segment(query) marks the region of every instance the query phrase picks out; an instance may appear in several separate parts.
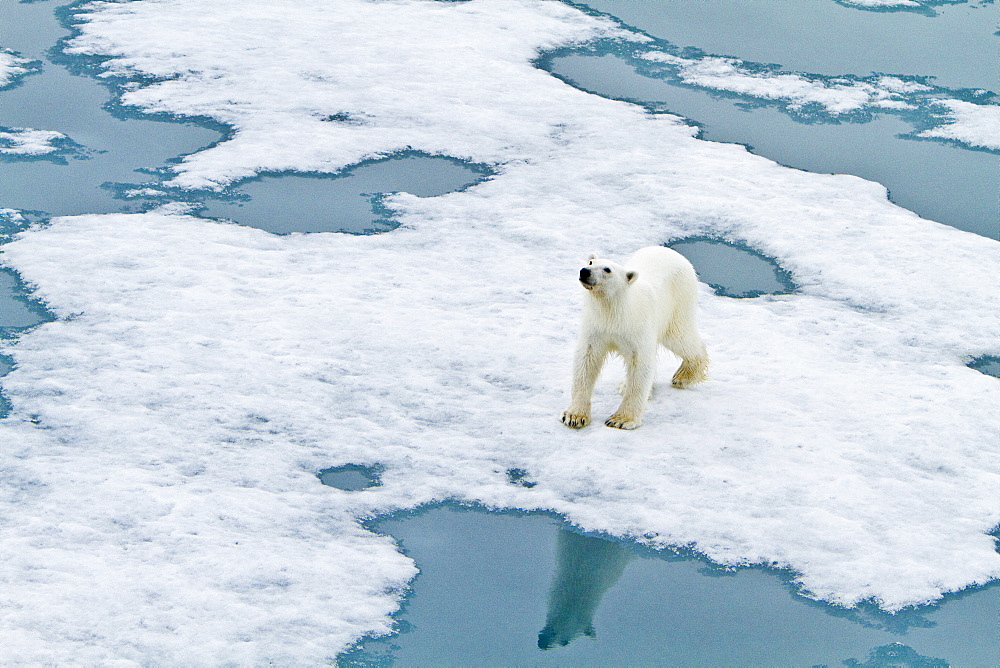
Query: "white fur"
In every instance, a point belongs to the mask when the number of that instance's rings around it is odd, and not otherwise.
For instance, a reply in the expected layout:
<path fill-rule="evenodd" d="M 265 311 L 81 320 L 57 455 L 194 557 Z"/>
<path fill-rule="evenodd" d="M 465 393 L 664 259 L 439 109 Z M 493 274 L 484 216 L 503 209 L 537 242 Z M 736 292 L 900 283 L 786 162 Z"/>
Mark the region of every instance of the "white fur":
<path fill-rule="evenodd" d="M 580 282 L 588 291 L 584 306 L 582 327 L 575 356 L 571 403 L 562 416 L 563 423 L 574 428 L 581 428 L 590 422 L 591 398 L 596 381 L 609 353 L 617 353 L 625 360 L 626 378 L 622 386 L 622 401 L 617 411 L 605 421 L 608 426 L 623 429 L 634 429 L 640 425 L 653 384 L 659 345 L 663 345 L 683 360 L 673 377 L 673 387 L 683 388 L 704 380 L 708 359 L 706 348 L 696 328 L 697 279 L 693 267 L 682 255 L 665 247 L 647 247 L 636 252 L 623 266 L 590 254 L 588 265 L 581 269 Z"/>

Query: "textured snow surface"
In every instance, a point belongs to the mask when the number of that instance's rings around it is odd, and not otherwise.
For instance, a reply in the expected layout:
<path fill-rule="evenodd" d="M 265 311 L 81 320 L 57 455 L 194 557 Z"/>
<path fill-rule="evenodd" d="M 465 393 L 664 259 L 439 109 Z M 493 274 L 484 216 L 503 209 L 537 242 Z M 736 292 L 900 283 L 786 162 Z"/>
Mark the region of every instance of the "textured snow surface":
<path fill-rule="evenodd" d="M 538 0 L 475 0 L 459 3 L 412 0 L 153 0 L 91 5 L 74 52 L 111 55 L 109 73 L 147 77 L 124 100 L 145 109 L 213 118 L 233 125 L 233 137 L 178 164 L 174 186 L 216 188 L 264 170 L 336 170 L 371 156 L 412 149 L 496 164 L 496 177 L 461 192 L 430 198 L 392 196 L 402 227 L 379 236 L 281 235 L 192 217 L 171 206 L 149 213 L 65 217 L 23 233 L 0 254 L 60 317 L 3 346 L 18 366 L 1 381 L 13 411 L 0 425 L 3 556 L 0 560 L 0 638 L 7 660 L 31 662 L 318 663 L 363 634 L 385 632 L 414 566 L 385 538 L 363 531 L 356 519 L 447 498 L 562 512 L 580 526 L 661 545 L 687 545 L 724 564 L 767 563 L 796 570 L 805 594 L 845 606 L 870 598 L 891 611 L 1000 576 L 992 531 L 1000 518 L 1000 384 L 965 365 L 972 356 L 1000 354 L 1000 243 L 934 223 L 890 204 L 882 187 L 854 177 L 804 173 L 779 166 L 738 146 L 699 141 L 680 119 L 579 92 L 531 65 L 538 52 L 621 30 L 563 4 Z M 713 358 L 710 381 L 685 392 L 668 387 L 675 361 L 663 355 L 659 383 L 642 428 L 626 433 L 597 425 L 575 432 L 560 425 L 582 292 L 574 278 L 588 251 L 622 258 L 638 248 L 696 234 L 741 241 L 776 259 L 802 288 L 794 295 L 737 300 L 701 293 L 702 330 Z M 315 472 L 348 463 L 385 466 L 381 485 L 358 493 L 323 487 Z M 614 411 L 619 370 L 612 366 L 594 398 L 595 418 Z M 507 468 L 528 470 L 534 488 L 507 484 Z"/>

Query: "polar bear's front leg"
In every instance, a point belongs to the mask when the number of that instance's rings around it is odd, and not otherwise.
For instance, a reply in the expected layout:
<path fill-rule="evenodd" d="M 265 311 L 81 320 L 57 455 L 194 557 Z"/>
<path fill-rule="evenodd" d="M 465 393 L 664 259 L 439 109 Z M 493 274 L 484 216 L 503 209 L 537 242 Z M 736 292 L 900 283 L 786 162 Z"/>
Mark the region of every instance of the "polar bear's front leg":
<path fill-rule="evenodd" d="M 574 374 L 570 405 L 563 413 L 561 419 L 563 423 L 572 428 L 579 429 L 589 424 L 591 415 L 591 399 L 596 382 L 608 353 L 608 348 L 588 343 L 582 342 L 577 349 L 574 360 Z"/>
<path fill-rule="evenodd" d="M 655 369 L 655 346 L 651 351 L 641 351 L 625 356 L 626 368 L 626 377 L 624 383 L 622 402 L 616 412 L 605 421 L 606 426 L 615 428 L 629 430 L 637 428 L 642 425 L 642 418 L 652 387 Z"/>

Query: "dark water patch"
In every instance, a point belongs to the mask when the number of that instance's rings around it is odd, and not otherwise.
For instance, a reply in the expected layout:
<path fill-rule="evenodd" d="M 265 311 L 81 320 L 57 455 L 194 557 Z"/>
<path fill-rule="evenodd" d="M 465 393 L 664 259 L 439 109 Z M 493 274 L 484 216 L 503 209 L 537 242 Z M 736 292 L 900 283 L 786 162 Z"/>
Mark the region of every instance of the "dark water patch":
<path fill-rule="evenodd" d="M 886 185 L 891 200 L 923 217 L 992 238 L 1000 238 L 1000 201 L 996 196 L 996 176 L 1000 160 L 995 154 L 983 151 L 961 150 L 937 141 L 909 141 L 899 137 L 912 129 L 912 124 L 895 117 L 881 117 L 862 123 L 804 123 L 773 107 L 740 106 L 738 97 L 646 76 L 622 56 L 608 55 L 570 55 L 553 58 L 546 66 L 555 74 L 584 90 L 606 97 L 640 103 L 657 112 L 671 112 L 695 121 L 701 130 L 699 136 L 705 140 L 744 144 L 753 152 L 787 166 L 819 173 L 851 174 Z"/>
<path fill-rule="evenodd" d="M 32 299 L 29 292 L 15 271 L 0 267 L 0 339 L 14 338 L 23 333 L 25 329 L 55 319 L 53 315 L 38 302 Z M 0 245 L 9 242 L 17 232 L 22 231 L 41 218 L 38 212 L 15 211 L 8 209 L 0 209 Z M 7 375 L 14 367 L 13 359 L 0 354 L 0 378 Z M 0 419 L 8 417 L 11 407 L 10 402 L 0 388 Z"/>
<path fill-rule="evenodd" d="M 390 158 L 365 162 L 335 175 L 313 174 L 275 174 L 261 176 L 240 185 L 228 199 L 204 199 L 199 215 L 210 218 L 225 219 L 278 234 L 328 232 L 345 232 L 360 234 L 384 232 L 396 226 L 389 210 L 380 202 L 385 193 L 403 191 L 422 197 L 435 196 L 461 190 L 483 180 L 490 173 L 487 167 L 440 156 L 408 153 Z"/>
<path fill-rule="evenodd" d="M 506 470 L 506 474 L 508 483 L 513 485 L 528 488 L 536 487 L 537 482 L 531 480 L 529 472 L 527 470 L 520 468 L 511 468 Z"/>
<path fill-rule="evenodd" d="M 403 513 L 373 521 L 368 528 L 393 536 L 421 570 L 397 618 L 398 636 L 367 640 L 338 658 L 339 666 L 442 665 L 772 665 L 833 666 L 868 656 L 866 665 L 908 665 L 869 663 L 902 652 L 898 656 L 945 657 L 956 665 L 1000 665 L 1000 649 L 993 641 L 1000 588 L 987 587 L 947 598 L 941 605 L 889 615 L 868 604 L 847 611 L 798 597 L 791 573 L 762 568 L 722 569 L 689 552 L 657 551 L 631 543 L 579 532 L 553 514 L 490 512 L 449 503 L 412 513 Z"/>
<path fill-rule="evenodd" d="M 15 271 L 0 267 L 0 339 L 9 339 L 17 337 L 28 328 L 53 320 L 54 316 L 39 303 L 33 299 Z M 0 354 L 0 379 L 13 369 L 13 360 Z M 0 389 L 0 419 L 8 417 L 11 405 Z M 6 241 L 3 237 L 3 216 L 0 216 L 0 243 Z"/>
<path fill-rule="evenodd" d="M 746 246 L 710 238 L 687 238 L 667 245 L 685 256 L 695 268 L 700 280 L 710 285 L 718 295 L 737 298 L 749 298 L 769 294 L 787 294 L 795 291 L 797 287 L 792 280 L 790 273 L 782 268 L 772 259 Z"/>
<path fill-rule="evenodd" d="M 353 464 L 344 465 L 320 471 L 318 475 L 322 484 L 346 491 L 358 491 L 381 485 L 381 475 L 384 469 L 379 466 L 368 466 Z"/>
<path fill-rule="evenodd" d="M 19 331 L 52 320 L 53 316 L 38 303 L 30 299 L 28 291 L 15 272 L 8 269 L 0 269 L 0 337 L 9 338 Z"/>
<path fill-rule="evenodd" d="M 967 366 L 988 375 L 1000 378 L 1000 357 L 996 356 L 984 356 L 972 360 Z"/>
<path fill-rule="evenodd" d="M 9 416 L 11 408 L 11 404 L 8 398 L 3 393 L 0 387 L 0 419 L 3 419 Z M 7 375 L 13 368 L 12 361 L 7 358 L 0 356 L 0 379 Z"/>
<path fill-rule="evenodd" d="M 6 356 L 0 355 L 0 379 L 1 379 L 14 369 L 14 363 L 12 359 Z M 0 419 L 6 418 L 9 414 L 11 409 L 11 405 L 9 399 L 2 393 L 2 388 L 0 388 Z"/>

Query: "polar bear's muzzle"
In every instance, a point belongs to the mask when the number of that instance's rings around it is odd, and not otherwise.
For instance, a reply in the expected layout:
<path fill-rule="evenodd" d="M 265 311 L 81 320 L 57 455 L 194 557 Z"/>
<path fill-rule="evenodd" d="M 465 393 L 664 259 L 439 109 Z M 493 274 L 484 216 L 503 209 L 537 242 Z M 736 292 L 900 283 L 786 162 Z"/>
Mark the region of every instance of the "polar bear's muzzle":
<path fill-rule="evenodd" d="M 580 271 L 579 279 L 586 289 L 592 289 L 595 283 L 593 280 L 591 268 L 587 267 L 583 267 Z"/>

